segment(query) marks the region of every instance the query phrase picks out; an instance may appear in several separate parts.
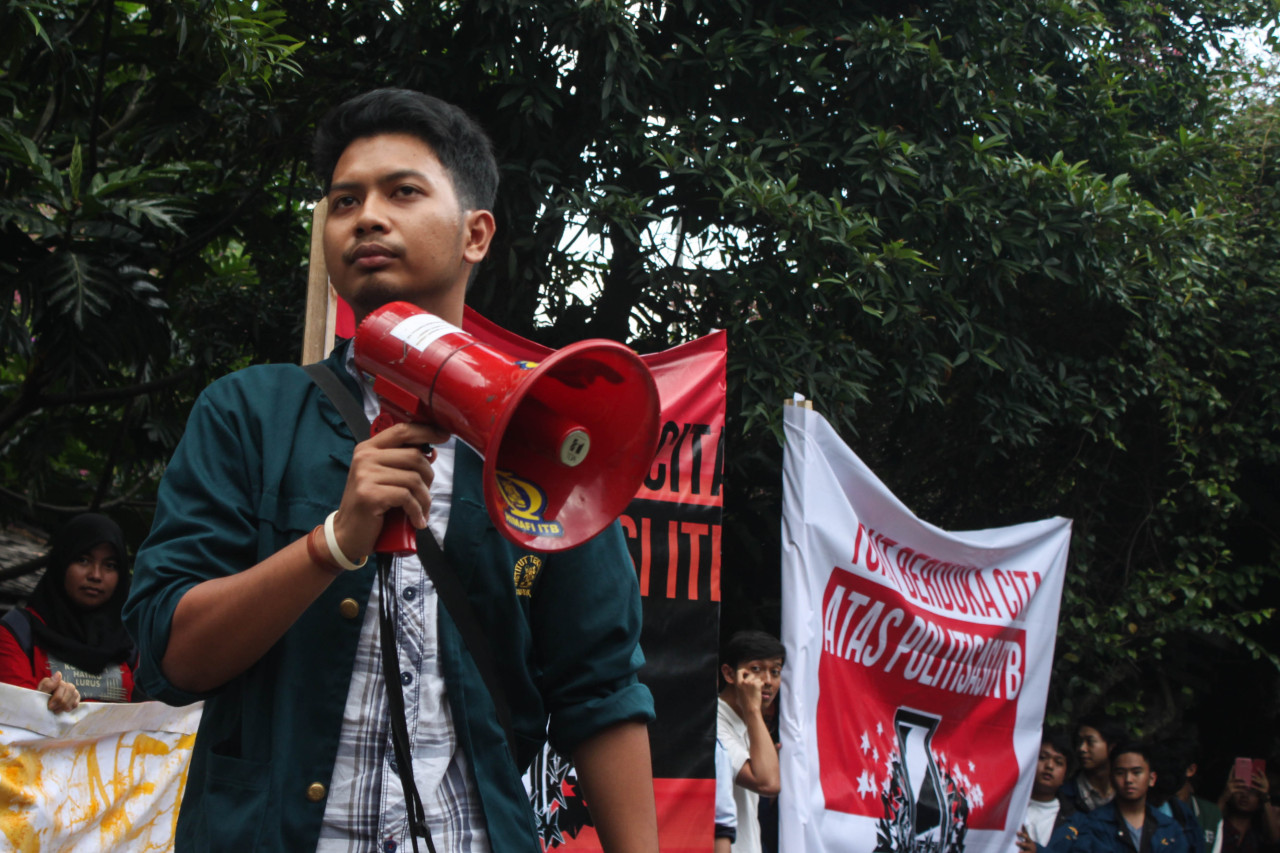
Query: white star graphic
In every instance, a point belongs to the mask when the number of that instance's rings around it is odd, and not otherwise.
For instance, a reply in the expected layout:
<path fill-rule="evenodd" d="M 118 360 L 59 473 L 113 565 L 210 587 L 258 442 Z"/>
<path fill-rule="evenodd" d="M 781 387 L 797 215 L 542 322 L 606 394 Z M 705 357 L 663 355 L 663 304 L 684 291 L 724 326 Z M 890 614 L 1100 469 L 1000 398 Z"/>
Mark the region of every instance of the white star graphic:
<path fill-rule="evenodd" d="M 873 762 L 879 760 L 878 748 L 872 748 L 872 754 Z"/>
<path fill-rule="evenodd" d="M 977 769 L 972 761 L 968 762 L 968 768 L 970 773 L 972 773 Z"/>
<path fill-rule="evenodd" d="M 878 735 L 883 736 L 884 731 L 883 727 L 881 723 L 877 722 L 876 726 L 876 730 Z"/>
<path fill-rule="evenodd" d="M 864 732 L 861 739 L 861 749 L 864 754 L 868 752 L 870 748 L 870 743 L 868 734 Z"/>
<path fill-rule="evenodd" d="M 979 784 L 972 789 L 971 794 L 975 804 L 978 807 L 982 807 L 984 803 L 984 797 L 982 789 Z"/>
<path fill-rule="evenodd" d="M 876 782 L 875 777 L 871 775 L 865 768 L 858 780 L 858 784 L 857 793 L 864 798 L 869 794 L 874 796 L 875 792 Z"/>

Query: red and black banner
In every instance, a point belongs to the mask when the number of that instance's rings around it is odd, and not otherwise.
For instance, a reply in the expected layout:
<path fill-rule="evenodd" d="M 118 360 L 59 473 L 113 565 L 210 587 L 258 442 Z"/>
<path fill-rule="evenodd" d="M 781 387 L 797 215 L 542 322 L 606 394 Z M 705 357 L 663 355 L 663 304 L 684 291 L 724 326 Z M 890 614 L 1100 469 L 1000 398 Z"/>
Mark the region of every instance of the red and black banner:
<path fill-rule="evenodd" d="M 713 762 L 721 555 L 722 480 L 724 443 L 726 334 L 720 331 L 672 349 L 643 357 L 658 386 L 663 423 L 656 457 L 642 488 L 620 519 L 640 583 L 644 620 L 641 644 L 647 660 L 640 677 L 653 694 L 658 717 L 650 728 L 661 849 L 666 853 L 704 853 L 712 848 L 715 785 Z M 533 766 L 530 793 L 546 850 L 587 851 L 601 849 L 567 761 L 548 750 Z M 515 357 L 537 362 L 545 358 L 551 350 L 503 330 L 468 308 L 463 330 Z"/>

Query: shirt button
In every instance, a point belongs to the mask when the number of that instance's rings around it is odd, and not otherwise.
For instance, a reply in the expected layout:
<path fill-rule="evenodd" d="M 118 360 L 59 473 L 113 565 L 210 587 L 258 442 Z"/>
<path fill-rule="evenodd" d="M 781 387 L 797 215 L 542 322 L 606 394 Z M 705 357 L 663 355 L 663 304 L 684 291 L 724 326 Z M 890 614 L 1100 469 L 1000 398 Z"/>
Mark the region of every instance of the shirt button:
<path fill-rule="evenodd" d="M 397 848 L 397 842 L 393 839 L 387 839 L 384 844 L 383 850 L 387 853 L 393 853 Z"/>
<path fill-rule="evenodd" d="M 402 594 L 405 600 L 412 601 L 415 597 L 417 592 L 416 587 L 411 586 L 405 589 Z"/>
<path fill-rule="evenodd" d="M 401 681 L 403 685 L 407 686 L 411 683 L 413 679 L 413 675 L 408 672 L 403 672 L 401 675 Z"/>
<path fill-rule="evenodd" d="M 360 607 L 358 602 L 352 598 L 347 598 L 342 600 L 339 606 L 339 610 L 341 615 L 348 620 L 356 618 L 359 614 Z"/>
<path fill-rule="evenodd" d="M 324 799 L 327 793 L 324 785 L 317 782 L 308 786 L 306 792 L 307 799 L 312 802 L 318 802 Z"/>

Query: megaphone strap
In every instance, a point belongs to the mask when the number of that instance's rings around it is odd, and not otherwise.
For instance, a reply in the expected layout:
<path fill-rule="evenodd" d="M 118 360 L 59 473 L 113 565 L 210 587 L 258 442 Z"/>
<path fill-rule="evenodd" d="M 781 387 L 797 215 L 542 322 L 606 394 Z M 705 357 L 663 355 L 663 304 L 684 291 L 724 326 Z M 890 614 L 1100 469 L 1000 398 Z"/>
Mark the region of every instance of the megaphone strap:
<path fill-rule="evenodd" d="M 418 853 L 417 837 L 424 836 L 429 853 L 436 853 L 425 815 L 425 811 L 413 774 L 412 753 L 409 740 L 399 661 L 396 652 L 395 624 L 397 620 L 398 602 L 390 581 L 390 569 L 393 558 L 390 554 L 378 554 L 378 563 L 380 642 L 384 681 L 387 689 L 392 742 L 398 772 L 405 798 L 410 837 L 414 853 Z"/>

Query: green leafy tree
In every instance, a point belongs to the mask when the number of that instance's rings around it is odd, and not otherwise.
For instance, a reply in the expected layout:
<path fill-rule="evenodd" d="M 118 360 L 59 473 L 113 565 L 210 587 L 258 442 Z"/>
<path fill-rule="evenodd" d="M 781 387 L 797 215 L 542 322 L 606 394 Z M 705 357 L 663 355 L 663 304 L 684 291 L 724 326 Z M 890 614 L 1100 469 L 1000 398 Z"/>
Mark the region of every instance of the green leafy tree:
<path fill-rule="evenodd" d="M 96 2 L 9 3 L 1 40 L 0 123 L 5 273 L 17 282 L 3 334 L 4 512 L 15 515 L 146 498 L 197 387 L 246 361 L 296 361 L 305 267 L 310 127 L 327 106 L 377 85 L 427 90 L 468 108 L 495 136 L 503 168 L 498 237 L 468 299 L 501 325 L 554 346 L 601 335 L 655 351 L 718 327 L 730 333 L 725 625 L 775 620 L 780 499 L 780 401 L 797 390 L 811 397 L 861 455 L 920 516 L 949 528 L 987 527 L 1058 514 L 1076 521 L 1052 700 L 1057 717 L 1105 707 L 1156 733 L 1183 720 L 1223 650 L 1260 659 L 1256 673 L 1274 673 L 1277 648 L 1265 638 L 1276 574 L 1276 305 L 1274 188 L 1267 93 L 1237 94 L 1246 70 L 1226 34 L 1274 21 L 1274 3 L 1249 0 L 1188 4 L 1092 1 L 785 4 L 734 0 L 364 3 Z"/>

